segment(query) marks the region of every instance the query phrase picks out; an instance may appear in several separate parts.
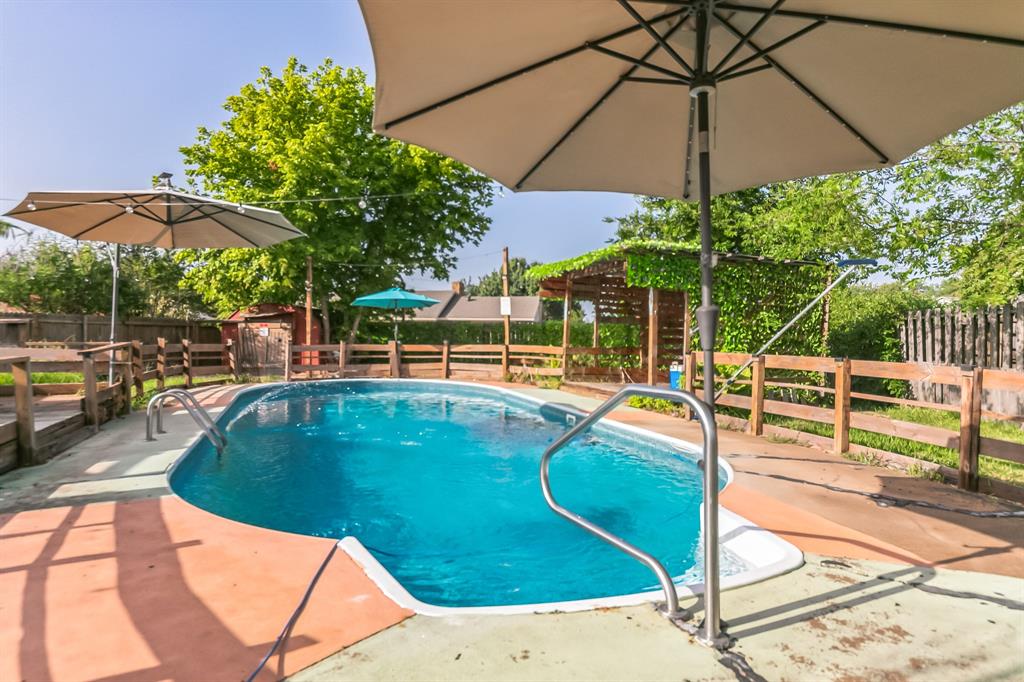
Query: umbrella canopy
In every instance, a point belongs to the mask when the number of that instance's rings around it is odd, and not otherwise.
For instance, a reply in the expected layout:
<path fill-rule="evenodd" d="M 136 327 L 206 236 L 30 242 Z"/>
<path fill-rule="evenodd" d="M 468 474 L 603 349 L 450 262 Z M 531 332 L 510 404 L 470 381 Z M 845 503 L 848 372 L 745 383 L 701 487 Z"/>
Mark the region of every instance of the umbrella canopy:
<path fill-rule="evenodd" d="M 400 310 L 425 308 L 440 303 L 437 300 L 396 287 L 360 297 L 353 301 L 353 306 L 380 308 L 395 311 Z M 394 340 L 398 342 L 398 324 L 396 319 L 394 326 Z"/>
<path fill-rule="evenodd" d="M 440 303 L 437 300 L 395 287 L 390 289 L 363 296 L 353 300 L 352 306 L 371 307 L 392 310 L 425 308 Z"/>
<path fill-rule="evenodd" d="M 718 92 L 711 99 L 712 195 L 781 180 L 889 165 L 950 132 L 1024 98 L 1024 11 L 1017 0 L 938 0 L 931 2 L 816 0 L 714 2 L 700 33 L 697 9 L 709 3 L 571 0 L 490 0 L 486 2 L 360 0 L 375 55 L 376 83 L 375 130 L 444 153 L 471 165 L 515 190 L 599 190 L 696 199 L 700 180 L 695 165 L 698 139 L 691 85 L 715 86 Z M 708 57 L 698 57 L 698 34 L 703 33 Z"/>
<path fill-rule="evenodd" d="M 55 231 L 73 239 L 153 246 L 167 249 L 188 248 L 242 248 L 263 247 L 305 235 L 277 211 L 181 193 L 167 186 L 148 190 L 110 191 L 33 192 L 5 215 Z"/>

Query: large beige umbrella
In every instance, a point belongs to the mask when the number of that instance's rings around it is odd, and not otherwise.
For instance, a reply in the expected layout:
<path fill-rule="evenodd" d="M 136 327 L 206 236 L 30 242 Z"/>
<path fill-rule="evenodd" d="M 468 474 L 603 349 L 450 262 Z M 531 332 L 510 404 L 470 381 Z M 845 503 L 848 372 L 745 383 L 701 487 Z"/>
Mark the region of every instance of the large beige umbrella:
<path fill-rule="evenodd" d="M 176 190 L 171 186 L 169 173 L 162 173 L 157 187 L 148 190 L 31 192 L 14 208 L 7 212 L 6 216 L 52 230 L 73 239 L 115 243 L 110 342 L 114 344 L 118 301 L 118 282 L 121 244 L 145 245 L 167 249 L 188 248 L 244 248 L 263 247 L 305 235 L 295 227 L 278 211 L 187 194 Z"/>
<path fill-rule="evenodd" d="M 605 190 L 699 200 L 701 205 L 702 303 L 697 313 L 705 359 L 705 400 L 713 405 L 713 351 L 718 311 L 712 299 L 710 195 L 781 180 L 889 165 L 954 130 L 1024 98 L 1024 6 L 1017 0 L 850 1 L 844 0 L 682 0 L 655 2 L 636 0 L 418 0 L 414 2 L 359 0 L 373 46 L 377 76 L 376 131 L 445 153 L 485 172 L 515 190 Z M 717 629 L 716 455 L 709 446 L 705 466 L 707 600 L 704 639 L 713 639 Z"/>

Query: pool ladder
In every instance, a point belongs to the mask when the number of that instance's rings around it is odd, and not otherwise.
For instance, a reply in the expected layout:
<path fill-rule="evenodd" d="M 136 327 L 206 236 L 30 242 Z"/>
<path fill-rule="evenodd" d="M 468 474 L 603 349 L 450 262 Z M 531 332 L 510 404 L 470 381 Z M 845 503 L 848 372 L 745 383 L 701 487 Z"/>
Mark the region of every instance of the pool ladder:
<path fill-rule="evenodd" d="M 147 405 L 146 418 L 146 440 L 151 441 L 155 440 L 153 433 L 154 416 L 156 424 L 156 433 L 165 433 L 163 427 L 162 410 L 164 402 L 170 399 L 176 399 L 186 410 L 194 420 L 202 429 L 206 437 L 220 454 L 227 445 L 227 438 L 208 413 L 199 403 L 191 393 L 181 389 L 169 389 L 154 396 Z"/>
<path fill-rule="evenodd" d="M 691 393 L 648 385 L 637 384 L 626 386 L 599 406 L 548 447 L 542 456 L 540 468 L 541 487 L 548 506 L 559 515 L 643 563 L 655 573 L 666 597 L 665 615 L 686 630 L 694 634 L 701 643 L 718 648 L 726 646 L 729 640 L 721 631 L 719 605 L 718 498 L 718 436 L 713 414 L 706 404 Z M 550 459 L 556 453 L 627 399 L 634 396 L 652 397 L 685 404 L 695 412 L 703 433 L 704 458 L 700 463 L 704 473 L 704 499 L 703 512 L 705 589 L 704 594 L 704 622 L 697 628 L 681 622 L 690 619 L 690 614 L 679 606 L 678 594 L 670 574 L 655 557 L 559 504 L 552 493 L 549 474 Z"/>

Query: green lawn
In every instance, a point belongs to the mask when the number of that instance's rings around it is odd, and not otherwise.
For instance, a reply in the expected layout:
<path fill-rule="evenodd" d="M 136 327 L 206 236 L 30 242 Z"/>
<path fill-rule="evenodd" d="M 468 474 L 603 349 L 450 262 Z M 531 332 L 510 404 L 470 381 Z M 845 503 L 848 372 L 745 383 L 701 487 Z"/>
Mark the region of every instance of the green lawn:
<path fill-rule="evenodd" d="M 32 372 L 32 379 L 33 383 L 83 383 L 83 377 L 82 373 L 64 372 Z M 13 375 L 10 373 L 0 373 L 0 385 L 13 385 Z"/>
<path fill-rule="evenodd" d="M 959 464 L 959 453 L 952 449 L 857 429 L 850 429 L 850 442 L 943 465 L 956 469 Z M 898 420 L 939 427 L 959 431 L 959 413 L 906 406 L 891 406 L 866 411 Z M 981 475 L 995 478 L 1018 484 L 1024 484 L 1024 465 L 988 457 L 980 456 L 979 466 Z M 832 438 L 833 434 L 833 425 L 775 415 L 765 414 L 766 423 Z M 989 420 L 983 420 L 981 430 L 983 436 L 1024 444 L 1024 432 L 1016 422 Z"/>

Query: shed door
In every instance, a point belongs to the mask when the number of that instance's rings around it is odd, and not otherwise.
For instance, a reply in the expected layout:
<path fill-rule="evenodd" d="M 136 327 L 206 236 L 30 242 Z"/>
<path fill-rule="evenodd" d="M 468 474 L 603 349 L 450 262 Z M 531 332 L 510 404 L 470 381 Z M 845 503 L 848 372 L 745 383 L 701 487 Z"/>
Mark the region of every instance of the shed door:
<path fill-rule="evenodd" d="M 283 323 L 241 323 L 239 327 L 239 343 L 240 351 L 238 359 L 241 371 L 259 376 L 266 374 L 283 374 L 285 354 L 291 333 L 290 325 Z"/>

